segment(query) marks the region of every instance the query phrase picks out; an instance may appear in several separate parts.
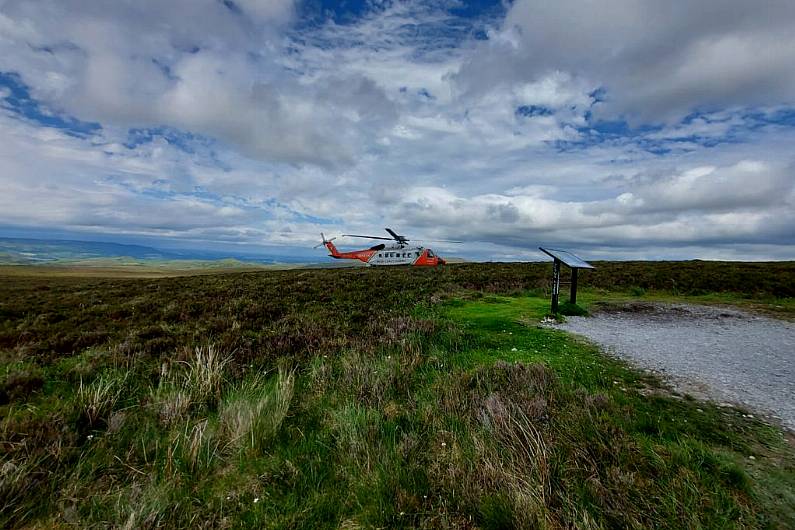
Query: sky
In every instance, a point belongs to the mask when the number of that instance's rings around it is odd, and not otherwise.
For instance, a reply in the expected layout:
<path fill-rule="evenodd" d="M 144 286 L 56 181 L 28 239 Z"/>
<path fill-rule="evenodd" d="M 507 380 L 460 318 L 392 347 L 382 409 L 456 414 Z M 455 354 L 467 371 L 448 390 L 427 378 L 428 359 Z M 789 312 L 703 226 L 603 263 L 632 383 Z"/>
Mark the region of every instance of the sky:
<path fill-rule="evenodd" d="M 790 0 L 669 0 L 363 1 L 297 0 L 0 0 L 0 236 L 36 236 L 151 244 L 162 248 L 306 250 L 319 241 L 319 232 L 381 234 L 387 226 L 444 254 L 489 260 L 539 259 L 538 246 L 564 247 L 591 259 L 795 259 L 795 3 Z M 464 245 L 430 242 L 441 239 L 466 240 Z M 339 240 L 351 248 L 362 241 Z"/>

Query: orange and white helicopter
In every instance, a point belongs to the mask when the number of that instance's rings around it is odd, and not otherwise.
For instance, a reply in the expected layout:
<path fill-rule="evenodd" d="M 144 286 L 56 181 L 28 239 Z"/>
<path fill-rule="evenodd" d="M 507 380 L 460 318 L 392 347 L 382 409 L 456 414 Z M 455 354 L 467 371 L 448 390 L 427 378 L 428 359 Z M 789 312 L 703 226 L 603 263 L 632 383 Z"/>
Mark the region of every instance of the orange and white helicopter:
<path fill-rule="evenodd" d="M 364 235 L 344 234 L 340 237 L 351 237 L 378 240 L 394 241 L 390 244 L 377 244 L 366 249 L 344 252 L 339 252 L 333 242 L 336 237 L 327 240 L 321 232 L 322 242 L 313 248 L 324 246 L 329 250 L 331 257 L 338 259 L 352 259 L 361 261 L 370 266 L 408 265 L 417 266 L 435 266 L 447 264 L 445 260 L 434 253 L 432 249 L 421 246 L 414 246 L 409 244 L 410 240 L 403 236 L 397 234 L 389 228 L 384 229 L 393 237 L 368 236 Z M 445 241 L 452 243 L 462 243 L 459 241 Z"/>

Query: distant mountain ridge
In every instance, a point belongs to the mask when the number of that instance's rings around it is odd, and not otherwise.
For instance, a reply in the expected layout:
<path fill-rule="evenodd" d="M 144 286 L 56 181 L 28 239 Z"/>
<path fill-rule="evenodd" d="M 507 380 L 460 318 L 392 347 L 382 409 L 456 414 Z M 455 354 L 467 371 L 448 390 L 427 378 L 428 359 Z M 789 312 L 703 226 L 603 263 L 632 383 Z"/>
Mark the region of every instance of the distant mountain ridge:
<path fill-rule="evenodd" d="M 70 261 L 103 257 L 117 257 L 122 256 L 140 259 L 172 259 L 176 257 L 168 253 L 150 247 L 113 243 L 66 240 L 49 240 L 10 238 L 0 238 L 0 260 L 5 261 L 12 261 L 18 263 L 43 263 L 66 260 Z"/>
<path fill-rule="evenodd" d="M 261 263 L 295 263 L 308 261 L 306 256 L 281 255 L 271 256 L 242 252 L 190 250 L 166 250 L 140 245 L 90 241 L 0 237 L 0 264 L 16 264 L 20 265 L 70 263 L 101 258 L 118 258 L 122 257 L 145 261 L 172 260 L 207 260 L 212 261 L 232 258 L 241 261 Z"/>

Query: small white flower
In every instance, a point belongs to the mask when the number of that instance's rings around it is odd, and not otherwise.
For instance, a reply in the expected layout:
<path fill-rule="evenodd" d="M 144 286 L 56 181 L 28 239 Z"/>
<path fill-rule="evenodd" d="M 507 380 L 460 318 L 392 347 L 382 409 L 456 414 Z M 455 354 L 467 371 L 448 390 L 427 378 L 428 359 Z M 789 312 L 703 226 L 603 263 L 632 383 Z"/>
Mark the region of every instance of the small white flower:
<path fill-rule="evenodd" d="M 518 351 L 516 347 L 514 347 L 510 350 L 513 352 L 514 352 Z"/>
<path fill-rule="evenodd" d="M 752 460 L 755 460 L 755 457 L 753 455 L 749 455 L 749 457 L 748 458 Z"/>
<path fill-rule="evenodd" d="M 256 498 L 255 498 L 253 502 L 255 503 L 255 504 L 259 502 L 260 499 L 258 497 Z"/>
<path fill-rule="evenodd" d="M 93 439 L 94 437 L 94 435 L 88 435 L 87 438 L 89 441 Z"/>
<path fill-rule="evenodd" d="M 444 442 L 442 442 L 441 445 L 442 447 L 446 447 L 446 443 Z"/>

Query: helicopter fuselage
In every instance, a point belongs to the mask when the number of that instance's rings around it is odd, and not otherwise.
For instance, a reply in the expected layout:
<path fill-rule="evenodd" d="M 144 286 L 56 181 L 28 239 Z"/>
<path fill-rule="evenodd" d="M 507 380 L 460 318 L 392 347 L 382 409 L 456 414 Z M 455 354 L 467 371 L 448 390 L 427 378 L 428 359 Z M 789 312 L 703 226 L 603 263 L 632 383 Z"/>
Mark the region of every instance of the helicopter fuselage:
<path fill-rule="evenodd" d="M 429 266 L 434 266 L 444 264 L 444 260 L 435 255 L 432 250 L 424 247 L 417 246 L 386 245 L 385 248 L 376 251 L 366 264 L 373 266 L 404 265 Z"/>
<path fill-rule="evenodd" d="M 389 266 L 396 265 L 429 266 L 444 265 L 445 261 L 430 249 L 425 247 L 394 244 L 387 245 L 383 244 L 376 245 L 367 249 L 345 252 L 339 252 L 331 241 L 324 243 L 330 252 L 330 256 L 339 259 L 356 259 L 365 263 L 369 266 Z"/>

